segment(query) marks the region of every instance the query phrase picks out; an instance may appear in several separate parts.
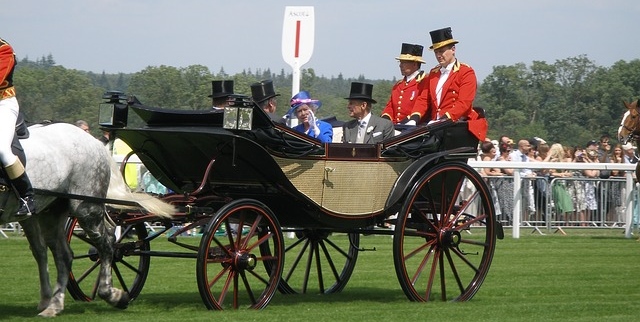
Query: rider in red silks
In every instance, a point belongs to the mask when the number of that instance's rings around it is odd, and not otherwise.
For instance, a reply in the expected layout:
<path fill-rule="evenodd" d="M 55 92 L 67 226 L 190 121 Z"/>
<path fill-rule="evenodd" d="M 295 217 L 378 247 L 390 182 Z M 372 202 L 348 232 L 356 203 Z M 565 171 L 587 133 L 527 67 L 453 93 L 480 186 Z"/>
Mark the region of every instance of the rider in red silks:
<path fill-rule="evenodd" d="M 19 111 L 19 105 L 15 95 L 15 89 L 13 85 L 13 74 L 16 62 L 15 58 L 15 54 L 11 45 L 4 40 L 0 38 L 0 161 L 5 171 L 7 176 L 20 198 L 20 206 L 16 214 L 16 218 L 26 217 L 35 214 L 34 192 L 30 181 L 25 171 L 25 167 L 20 160 L 12 151 L 11 145 L 15 134 L 15 126 Z"/>

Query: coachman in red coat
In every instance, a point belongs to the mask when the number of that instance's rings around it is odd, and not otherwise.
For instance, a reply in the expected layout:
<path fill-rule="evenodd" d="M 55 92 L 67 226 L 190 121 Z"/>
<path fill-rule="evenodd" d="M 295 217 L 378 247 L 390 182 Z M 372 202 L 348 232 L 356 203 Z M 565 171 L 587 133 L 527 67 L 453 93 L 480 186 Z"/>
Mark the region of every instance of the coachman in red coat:
<path fill-rule="evenodd" d="M 435 68 L 431 69 L 427 77 L 428 89 L 427 102 L 429 119 L 436 120 L 446 117 L 454 121 L 464 119 L 468 121 L 469 130 L 481 141 L 485 139 L 488 126 L 486 119 L 482 117 L 472 108 L 477 88 L 477 81 L 475 73 L 472 67 L 456 60 L 455 53 L 457 41 L 452 38 L 451 28 L 448 27 L 430 32 L 433 45 L 429 48 L 434 51 L 435 56 L 439 63 Z"/>
<path fill-rule="evenodd" d="M 400 70 L 403 77 L 392 88 L 391 95 L 381 115 L 384 118 L 390 119 L 393 124 L 402 124 L 415 125 L 425 120 L 427 108 L 426 103 L 426 98 L 419 98 L 427 93 L 423 91 L 426 87 L 426 73 L 420 69 L 421 65 L 424 61 L 422 57 L 423 46 L 414 44 L 403 43 L 400 56 L 395 59 L 399 61 Z"/>

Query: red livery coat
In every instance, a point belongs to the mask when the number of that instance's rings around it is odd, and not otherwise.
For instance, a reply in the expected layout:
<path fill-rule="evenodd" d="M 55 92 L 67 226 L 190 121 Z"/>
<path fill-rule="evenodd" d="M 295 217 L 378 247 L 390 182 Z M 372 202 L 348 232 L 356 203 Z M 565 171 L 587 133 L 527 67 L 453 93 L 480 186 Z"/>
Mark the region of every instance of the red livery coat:
<path fill-rule="evenodd" d="M 464 118 L 468 120 L 469 131 L 471 132 L 481 141 L 485 139 L 488 126 L 486 119 L 480 117 L 476 111 L 472 108 L 473 101 L 476 95 L 477 83 L 475 72 L 469 65 L 461 63 L 456 60 L 450 73 L 442 88 L 441 99 L 440 104 L 437 104 L 436 87 L 441 75 L 440 67 L 439 66 L 430 70 L 428 77 L 428 99 L 429 118 L 433 120 L 445 116 L 455 121 Z"/>
<path fill-rule="evenodd" d="M 421 121 L 424 121 L 427 109 L 426 100 L 427 93 L 425 90 L 427 84 L 425 74 L 422 70 L 417 76 L 408 82 L 405 82 L 404 79 L 397 82 L 392 89 L 390 98 L 380 116 L 386 116 L 395 124 L 408 121 L 410 117 L 414 115 L 418 116 Z M 419 98 L 424 95 L 422 99 Z"/>

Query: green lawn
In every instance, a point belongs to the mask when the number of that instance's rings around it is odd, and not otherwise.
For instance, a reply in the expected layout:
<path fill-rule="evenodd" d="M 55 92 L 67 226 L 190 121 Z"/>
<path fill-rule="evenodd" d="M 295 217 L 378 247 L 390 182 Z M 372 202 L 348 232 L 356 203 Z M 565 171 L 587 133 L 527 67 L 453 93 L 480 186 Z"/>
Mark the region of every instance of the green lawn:
<path fill-rule="evenodd" d="M 284 295 L 277 293 L 265 310 L 207 311 L 199 296 L 195 274 L 195 259 L 152 258 L 149 276 L 140 296 L 124 311 L 117 310 L 100 301 L 90 303 L 76 302 L 67 294 L 66 310 L 56 321 L 165 321 L 204 320 L 229 321 L 526 321 L 639 321 L 640 315 L 640 243 L 635 239 L 626 239 L 622 230 L 577 230 L 567 230 L 567 237 L 557 234 L 537 235 L 523 231 L 520 239 L 511 239 L 511 230 L 505 231 L 506 239 L 498 242 L 490 272 L 481 289 L 472 300 L 464 303 L 435 302 L 415 303 L 407 300 L 397 280 L 393 265 L 392 242 L 390 236 L 362 236 L 360 243 L 361 247 L 377 249 L 360 253 L 353 276 L 342 293 L 329 295 Z M 38 285 L 35 263 L 23 237 L 13 235 L 8 239 L 0 239 L 0 320 L 31 320 L 37 315 Z M 153 250 L 165 250 L 169 247 L 167 241 L 161 240 L 150 244 Z"/>

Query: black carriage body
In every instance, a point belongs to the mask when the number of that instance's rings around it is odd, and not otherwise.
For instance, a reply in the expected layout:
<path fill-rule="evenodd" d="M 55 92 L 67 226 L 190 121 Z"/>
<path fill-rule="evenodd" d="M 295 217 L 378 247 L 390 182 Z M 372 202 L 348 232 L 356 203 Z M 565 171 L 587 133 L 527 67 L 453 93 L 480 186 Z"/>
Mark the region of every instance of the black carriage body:
<path fill-rule="evenodd" d="M 197 195 L 216 195 L 230 200 L 249 198 L 261 201 L 275 213 L 283 227 L 328 228 L 337 231 L 372 225 L 380 219 L 397 212 L 407 191 L 419 176 L 430 166 L 443 160 L 458 159 L 465 161 L 476 154 L 477 139 L 469 133 L 465 122 L 451 123 L 420 127 L 378 145 L 335 143 L 325 144 L 282 125 L 273 123 L 261 109 L 253 105 L 252 130 L 224 129 L 223 124 L 224 113 L 220 110 L 189 111 L 148 107 L 135 102 L 128 105 L 147 124 L 143 128 L 117 128 L 116 135 L 128 144 L 152 174 L 164 185 L 178 194 L 188 194 L 196 197 L 194 202 L 198 204 Z"/>
<path fill-rule="evenodd" d="M 486 277 L 494 254 L 496 237 L 502 238 L 502 230 L 495 218 L 494 204 L 486 181 L 465 161 L 476 156 L 478 140 L 469 132 L 467 123 L 446 121 L 414 127 L 378 145 L 331 143 L 325 144 L 285 126 L 276 124 L 255 104 L 244 102 L 217 110 L 188 111 L 147 107 L 130 97 L 125 105 L 119 96 L 105 104 L 104 125 L 127 143 L 156 179 L 173 191 L 161 198 L 178 206 L 180 214 L 164 224 L 170 242 L 187 249 L 187 253 L 150 251 L 149 240 L 159 237 L 159 233 L 148 235 L 143 225 L 153 214 L 112 214 L 115 222 L 127 227 L 124 231 L 138 231 L 138 241 L 124 243 L 120 248 L 125 255 L 140 255 L 138 267 L 123 263 L 133 274 L 116 279 L 123 285 L 131 280 L 131 293 L 137 296 L 146 278 L 150 256 L 197 258 L 198 289 L 208 309 L 238 308 L 246 304 L 251 308 L 265 308 L 276 290 L 288 294 L 316 292 L 327 294 L 343 291 L 354 269 L 360 251 L 369 250 L 360 247 L 360 234 L 384 234 L 392 236 L 395 271 L 405 295 L 412 301 L 466 301 L 473 297 Z M 85 299 L 92 288 L 83 286 L 72 274 L 69 288 L 74 298 Z M 119 118 L 132 109 L 146 124 L 139 128 L 127 127 L 127 120 Z M 177 231 L 169 232 L 176 222 L 181 225 Z M 191 238 L 196 230 L 201 231 L 201 238 Z M 185 232 L 191 234 L 178 243 Z M 72 222 L 67 229 L 72 235 Z M 86 266 L 93 270 L 93 261 Z"/>

